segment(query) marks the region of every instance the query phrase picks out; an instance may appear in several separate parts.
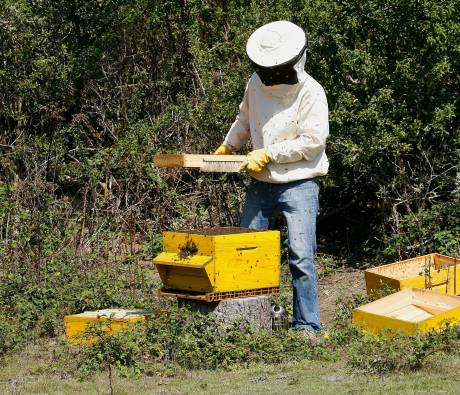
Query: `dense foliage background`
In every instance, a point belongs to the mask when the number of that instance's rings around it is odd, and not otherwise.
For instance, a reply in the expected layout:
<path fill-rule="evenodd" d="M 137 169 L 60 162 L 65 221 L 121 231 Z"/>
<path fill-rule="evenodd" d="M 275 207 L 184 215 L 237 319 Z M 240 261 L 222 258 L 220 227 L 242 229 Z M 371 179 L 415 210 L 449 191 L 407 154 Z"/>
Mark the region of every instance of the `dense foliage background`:
<path fill-rule="evenodd" d="M 0 314 L 17 323 L 24 333 L 38 326 L 40 334 L 58 333 L 63 314 L 89 308 L 145 304 L 155 285 L 143 260 L 160 249 L 160 231 L 165 229 L 237 224 L 247 176 L 243 175 L 219 175 L 160 170 L 152 167 L 152 156 L 158 152 L 212 152 L 221 142 L 236 114 L 251 69 L 245 54 L 245 43 L 251 32 L 264 23 L 285 18 L 305 28 L 309 40 L 307 71 L 325 87 L 329 101 L 331 134 L 327 150 L 331 163 L 330 174 L 323 178 L 319 227 L 320 249 L 335 255 L 352 256 L 358 263 L 397 259 L 433 251 L 457 255 L 460 236 L 460 145 L 459 112 L 460 29 L 458 0 L 270 0 L 263 2 L 251 0 L 62 0 L 0 0 Z M 13 347 L 6 328 L 0 327 L 0 350 Z"/>

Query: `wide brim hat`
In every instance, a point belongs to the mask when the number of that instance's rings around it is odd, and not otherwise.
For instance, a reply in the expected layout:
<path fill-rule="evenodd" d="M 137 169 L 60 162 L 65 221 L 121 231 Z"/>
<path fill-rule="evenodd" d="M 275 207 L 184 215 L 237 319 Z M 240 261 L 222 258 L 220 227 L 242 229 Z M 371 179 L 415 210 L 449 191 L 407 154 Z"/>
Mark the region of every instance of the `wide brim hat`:
<path fill-rule="evenodd" d="M 252 33 L 248 40 L 246 47 L 247 54 L 252 62 L 263 67 L 273 67 L 278 65 L 285 64 L 294 59 L 298 58 L 299 54 L 306 48 L 306 35 L 302 28 L 289 21 L 275 21 L 262 26 Z"/>

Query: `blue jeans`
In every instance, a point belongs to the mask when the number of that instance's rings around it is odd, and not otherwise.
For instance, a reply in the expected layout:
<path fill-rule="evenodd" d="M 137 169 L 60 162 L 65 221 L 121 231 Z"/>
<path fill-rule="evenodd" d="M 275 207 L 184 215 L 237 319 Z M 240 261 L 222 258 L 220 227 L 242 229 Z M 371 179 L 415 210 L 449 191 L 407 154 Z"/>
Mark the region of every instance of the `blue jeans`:
<path fill-rule="evenodd" d="M 244 227 L 258 229 L 273 229 L 273 214 L 280 211 L 286 222 L 288 230 L 288 248 L 289 266 L 292 277 L 293 293 L 293 328 L 299 330 L 309 330 L 320 331 L 319 307 L 317 287 L 317 278 L 314 260 L 314 256 L 316 249 L 316 220 L 318 209 L 319 184 L 316 179 L 296 181 L 284 184 L 267 183 L 253 180 L 248 187 L 240 225 Z"/>

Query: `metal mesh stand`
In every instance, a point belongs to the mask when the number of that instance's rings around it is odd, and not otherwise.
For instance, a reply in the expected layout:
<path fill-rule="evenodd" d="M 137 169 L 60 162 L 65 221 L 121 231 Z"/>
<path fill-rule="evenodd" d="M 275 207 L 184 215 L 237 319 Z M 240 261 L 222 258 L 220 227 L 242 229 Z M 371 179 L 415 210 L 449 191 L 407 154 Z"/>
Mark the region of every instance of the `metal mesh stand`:
<path fill-rule="evenodd" d="M 158 292 L 158 296 L 180 298 L 187 299 L 200 300 L 210 302 L 218 301 L 226 299 L 232 299 L 249 297 L 254 296 L 267 295 L 278 294 L 280 290 L 279 287 L 270 287 L 266 288 L 252 289 L 247 290 L 233 291 L 200 294 L 200 293 L 178 290 L 170 290 L 162 288 Z"/>

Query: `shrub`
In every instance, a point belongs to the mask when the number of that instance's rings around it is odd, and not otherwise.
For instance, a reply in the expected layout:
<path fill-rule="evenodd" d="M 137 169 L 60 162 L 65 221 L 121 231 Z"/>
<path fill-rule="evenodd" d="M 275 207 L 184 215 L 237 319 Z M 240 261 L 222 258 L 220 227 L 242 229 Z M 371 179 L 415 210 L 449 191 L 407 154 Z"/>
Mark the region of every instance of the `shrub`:
<path fill-rule="evenodd" d="M 152 155 L 158 151 L 213 152 L 236 115 L 246 80 L 252 71 L 244 51 L 249 33 L 264 23 L 278 19 L 292 20 L 306 29 L 309 43 L 307 71 L 326 88 L 329 103 L 331 134 L 327 148 L 331 161 L 330 175 L 323 179 L 321 234 L 329 237 L 339 247 L 362 254 L 361 242 L 368 241 L 365 252 L 375 256 L 375 249 L 400 250 L 401 242 L 388 236 L 401 231 L 399 224 L 451 201 L 458 188 L 459 139 L 456 94 L 458 90 L 458 0 L 398 1 L 394 0 L 282 1 L 205 4 L 200 0 L 155 2 L 147 1 L 107 3 L 94 0 L 82 3 L 63 1 L 57 5 L 49 1 L 34 2 L 3 0 L 0 15 L 2 23 L 0 61 L 0 128 L 1 178 L 12 183 L 17 179 L 46 189 L 52 198 L 67 197 L 91 213 L 91 223 L 98 224 L 110 217 L 105 226 L 129 231 L 158 232 L 173 225 L 236 224 L 245 179 L 235 175 L 215 184 L 213 177 L 189 172 L 160 172 L 150 166 Z M 428 233 L 426 243 L 438 245 L 451 236 Z"/>
<path fill-rule="evenodd" d="M 361 372 L 372 374 L 385 374 L 397 371 L 408 371 L 420 369 L 424 366 L 428 357 L 436 353 L 458 353 L 460 342 L 460 328 L 457 326 L 451 326 L 447 325 L 441 332 L 431 332 L 424 334 L 409 335 L 387 334 L 380 336 L 363 335 L 359 340 L 352 343 L 349 348 L 348 363 L 351 369 Z"/>

